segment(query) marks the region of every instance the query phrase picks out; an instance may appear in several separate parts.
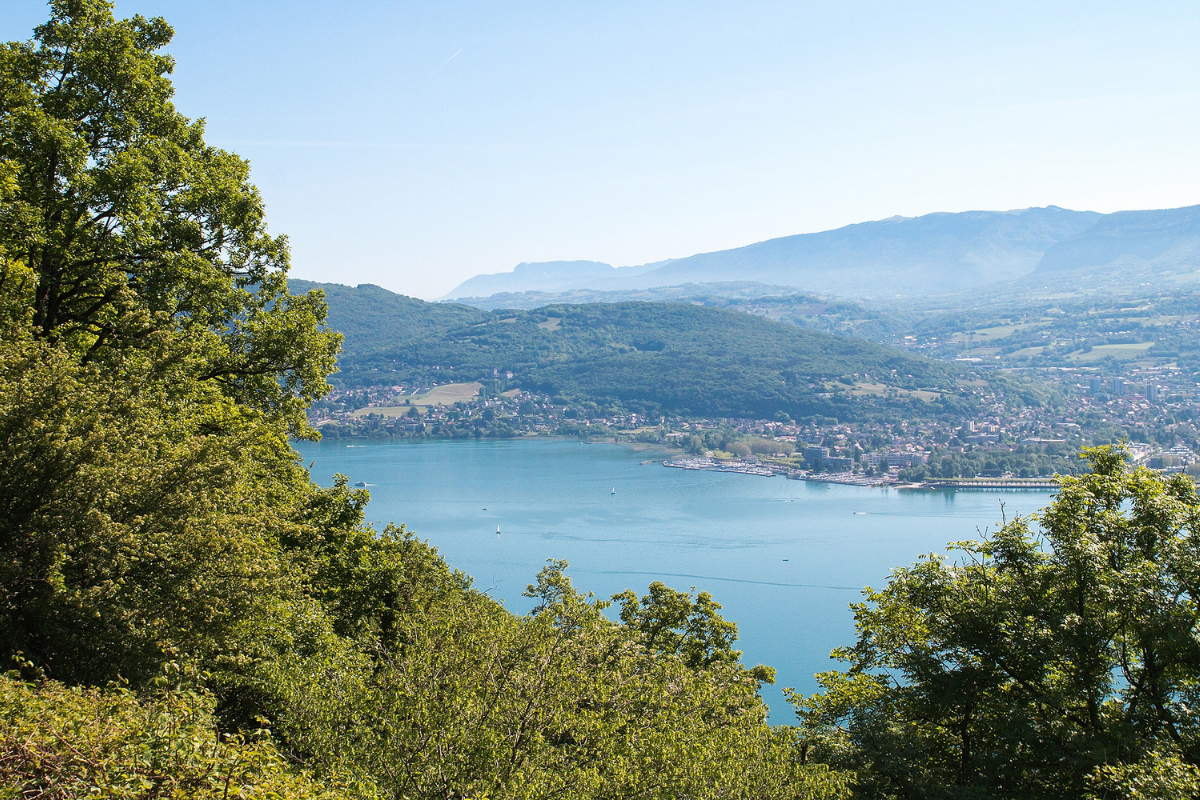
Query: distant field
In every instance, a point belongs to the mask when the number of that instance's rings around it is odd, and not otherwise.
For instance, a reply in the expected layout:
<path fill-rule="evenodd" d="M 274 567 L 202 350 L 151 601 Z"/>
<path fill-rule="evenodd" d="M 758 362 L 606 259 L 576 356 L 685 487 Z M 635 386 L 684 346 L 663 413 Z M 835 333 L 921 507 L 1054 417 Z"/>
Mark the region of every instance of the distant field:
<path fill-rule="evenodd" d="M 850 391 L 851 396 L 862 396 L 866 395 L 885 396 L 888 388 L 885 384 L 879 383 L 873 383 L 857 382 Z"/>
<path fill-rule="evenodd" d="M 989 328 L 985 328 L 962 332 L 955 335 L 968 339 L 974 337 L 993 340 L 1005 338 L 1018 331 L 1023 331 L 1038 327 L 1043 323 L 1040 321 L 1027 323 L 999 326 Z"/>
<path fill-rule="evenodd" d="M 409 397 L 410 405 L 381 407 L 372 407 L 355 410 L 352 416 L 361 418 L 373 414 L 382 415 L 388 417 L 399 417 L 405 415 L 412 406 L 422 406 L 449 405 L 476 397 L 482 387 L 479 382 L 446 384 L 434 387 L 429 392 L 416 394 Z"/>
<path fill-rule="evenodd" d="M 359 409 L 351 413 L 351 416 L 355 418 L 364 418 L 371 415 L 378 415 L 396 418 L 404 416 L 410 410 L 411 406 L 388 406 L 386 407 L 371 407 Z"/>
<path fill-rule="evenodd" d="M 968 332 L 964 335 L 995 339 L 1004 338 L 1011 335 L 1022 327 L 1018 325 L 1010 325 L 1006 326 L 999 326 L 991 328 L 979 329 L 972 332 Z"/>
<path fill-rule="evenodd" d="M 859 382 L 849 389 L 849 395 L 856 397 L 870 395 L 883 397 L 887 395 L 889 388 L 886 384 Z M 909 396 L 928 402 L 941 397 L 941 392 L 926 390 L 910 390 L 895 388 L 896 395 Z M 842 385 L 833 383 L 826 383 L 826 389 L 835 389 Z"/>
<path fill-rule="evenodd" d="M 1141 342 L 1141 343 L 1096 345 L 1090 352 L 1077 351 L 1068 356 L 1074 360 L 1087 362 L 1100 360 L 1108 356 L 1112 356 L 1120 360 L 1132 360 L 1141 356 L 1154 345 L 1154 342 Z"/>
<path fill-rule="evenodd" d="M 469 383 L 456 383 L 446 384 L 434 387 L 430 392 L 416 395 L 411 398 L 412 404 L 428 406 L 433 405 L 450 405 L 456 402 L 468 400 L 477 396 L 482 386 L 478 381 Z"/>

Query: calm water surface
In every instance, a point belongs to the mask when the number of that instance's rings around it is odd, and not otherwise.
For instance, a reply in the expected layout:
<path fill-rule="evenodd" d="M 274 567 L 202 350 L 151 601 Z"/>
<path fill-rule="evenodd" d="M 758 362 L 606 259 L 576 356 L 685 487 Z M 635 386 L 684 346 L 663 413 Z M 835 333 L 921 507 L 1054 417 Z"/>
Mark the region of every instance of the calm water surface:
<path fill-rule="evenodd" d="M 724 606 L 723 615 L 738 623 L 744 661 L 777 667 L 778 684 L 763 691 L 777 722 L 788 722 L 791 715 L 778 687 L 792 686 L 807 694 L 815 689 L 814 673 L 831 668 L 830 649 L 853 642 L 853 620 L 847 604 L 859 600 L 863 586 L 882 586 L 893 566 L 910 564 L 922 553 L 945 550 L 946 542 L 974 537 L 977 530 L 995 526 L 1001 515 L 1027 514 L 1049 503 L 1047 492 L 924 492 L 870 489 L 752 476 L 664 468 L 659 461 L 642 465 L 657 453 L 564 440 L 390 443 L 301 443 L 296 445 L 318 482 L 328 486 L 336 472 L 370 484 L 369 520 L 402 523 L 440 549 L 451 565 L 473 575 L 476 584 L 520 614 L 532 605 L 521 593 L 548 558 L 566 559 L 576 588 L 606 597 L 630 587 L 642 593 L 651 581 L 708 591 Z"/>

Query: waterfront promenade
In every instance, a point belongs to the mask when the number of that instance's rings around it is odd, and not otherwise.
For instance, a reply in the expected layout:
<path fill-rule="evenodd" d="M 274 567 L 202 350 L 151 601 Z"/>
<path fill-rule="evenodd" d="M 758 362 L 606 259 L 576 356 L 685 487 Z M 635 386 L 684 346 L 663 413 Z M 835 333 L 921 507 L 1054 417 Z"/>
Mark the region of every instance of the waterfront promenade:
<path fill-rule="evenodd" d="M 938 479 L 921 482 L 904 482 L 891 475 L 871 476 L 849 472 L 821 473 L 791 468 L 776 464 L 738 460 L 722 460 L 698 456 L 661 461 L 663 466 L 691 470 L 701 470 L 766 476 L 781 475 L 793 479 L 817 482 L 868 487 L 885 487 L 918 489 L 991 490 L 1053 490 L 1058 488 L 1058 482 L 1052 478 L 980 478 Z"/>

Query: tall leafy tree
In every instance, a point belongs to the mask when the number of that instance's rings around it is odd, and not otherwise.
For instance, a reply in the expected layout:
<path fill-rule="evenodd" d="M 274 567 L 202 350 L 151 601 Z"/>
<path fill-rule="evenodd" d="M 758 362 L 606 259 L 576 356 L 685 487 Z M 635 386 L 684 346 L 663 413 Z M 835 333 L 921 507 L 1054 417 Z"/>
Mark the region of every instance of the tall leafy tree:
<path fill-rule="evenodd" d="M 236 650 L 236 632 L 264 615 L 290 584 L 281 539 L 290 526 L 301 525 L 315 491 L 288 444 L 288 435 L 313 436 L 303 416 L 307 403 L 328 389 L 324 378 L 333 369 L 340 337 L 325 327 L 322 295 L 294 296 L 287 293 L 287 241 L 267 234 L 260 195 L 249 182 L 246 161 L 204 143 L 202 122 L 190 121 L 172 106 L 171 59 L 161 53 L 172 31 L 162 19 L 114 19 L 110 3 L 99 0 L 57 0 L 31 41 L 0 45 L 0 472 L 0 657 L 19 652 L 52 675 L 85 682 L 151 676 L 168 652 L 208 659 Z"/>
<path fill-rule="evenodd" d="M 308 401 L 326 392 L 325 376 L 332 370 L 338 336 L 321 328 L 325 313 L 319 292 L 297 298 L 286 293 L 287 239 L 267 233 L 261 196 L 249 182 L 249 164 L 235 155 L 204 143 L 204 122 L 190 120 L 174 109 L 170 77 L 174 60 L 159 51 L 171 41 L 172 29 L 161 18 L 115 20 L 108 0 L 54 0 L 49 21 L 36 29 L 33 41 L 0 46 L 0 154 L 7 190 L 0 219 L 0 245 L 7 256 L 0 272 L 0 286 L 19 295 L 28 308 L 32 336 L 62 345 L 82 362 L 98 361 L 115 368 L 130 348 L 188 362 L 189 376 L 216 384 L 232 399 L 285 421 L 293 433 L 306 433 L 303 411 Z"/>
<path fill-rule="evenodd" d="M 864 793 L 905 797 L 1080 797 L 1092 787 L 1187 773 L 1185 766 L 1200 763 L 1200 720 L 1195 713 L 1200 683 L 1200 506 L 1195 485 L 1186 476 L 1165 477 L 1144 468 L 1128 470 L 1122 448 L 1104 447 L 1085 451 L 1093 470 L 1082 477 L 1064 478 L 1055 502 L 1035 519 L 1013 519 L 985 540 L 957 543 L 963 558 L 953 563 L 935 555 L 895 572 L 885 589 L 868 592 L 868 602 L 855 606 L 858 643 L 834 652 L 849 668 L 819 676 L 824 693 L 795 700 L 812 744 L 830 760 L 857 768 Z M 1141 771 L 1117 767 L 1137 764 L 1150 759 Z M 1181 764 L 1175 774 L 1162 765 Z"/>

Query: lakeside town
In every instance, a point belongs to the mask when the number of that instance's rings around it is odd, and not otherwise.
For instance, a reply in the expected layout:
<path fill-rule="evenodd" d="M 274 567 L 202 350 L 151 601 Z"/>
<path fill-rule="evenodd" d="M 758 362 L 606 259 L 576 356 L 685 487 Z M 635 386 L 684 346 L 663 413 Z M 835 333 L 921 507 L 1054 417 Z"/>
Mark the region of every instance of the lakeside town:
<path fill-rule="evenodd" d="M 899 414 L 857 423 L 829 418 L 763 420 L 639 415 L 506 387 L 503 374 L 493 383 L 448 383 L 335 391 L 310 411 L 310 423 L 330 439 L 462 439 L 567 436 L 588 440 L 655 446 L 681 451 L 679 457 L 665 459 L 668 467 L 739 472 L 863 486 L 927 486 L 997 488 L 1049 488 L 1052 475 L 1080 472 L 1079 450 L 1084 446 L 1125 441 L 1132 462 L 1166 473 L 1200 474 L 1200 433 L 1193 421 L 1197 403 L 1176 384 L 1170 392 L 1152 379 L 1140 384 L 1120 377 L 1076 376 L 1075 384 L 1066 386 L 1067 403 L 1032 405 L 994 391 L 985 381 L 964 382 L 964 393 L 974 393 L 975 406 L 985 410 L 971 418 L 907 417 Z"/>

